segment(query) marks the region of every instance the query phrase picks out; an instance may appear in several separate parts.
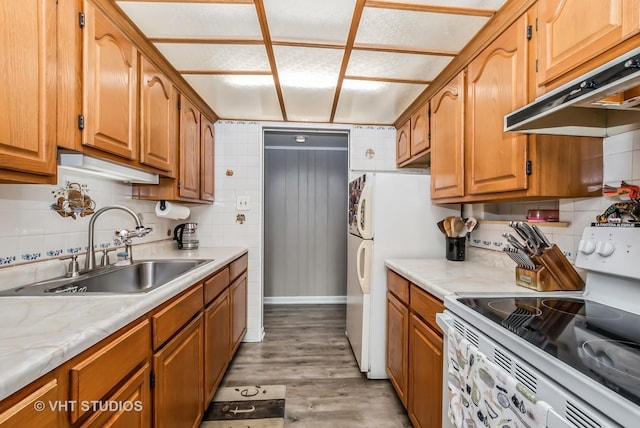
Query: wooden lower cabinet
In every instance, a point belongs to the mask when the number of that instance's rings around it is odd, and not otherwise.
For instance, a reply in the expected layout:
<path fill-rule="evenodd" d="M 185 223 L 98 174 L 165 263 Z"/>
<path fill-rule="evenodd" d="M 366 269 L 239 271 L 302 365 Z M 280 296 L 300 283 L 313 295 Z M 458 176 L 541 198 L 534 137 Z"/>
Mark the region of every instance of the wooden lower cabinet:
<path fill-rule="evenodd" d="M 203 318 L 201 313 L 183 329 L 158 352 L 153 357 L 153 363 L 155 379 L 154 396 L 154 414 L 153 418 L 155 427 L 198 427 L 203 415 Z"/>
<path fill-rule="evenodd" d="M 230 347 L 230 307 L 229 290 L 225 289 L 204 311 L 204 358 L 205 362 L 204 371 L 205 402 L 204 405 L 205 409 L 212 398 L 227 368 L 231 357 L 229 353 Z"/>
<path fill-rule="evenodd" d="M 395 389 L 403 405 L 407 407 L 408 372 L 409 328 L 409 309 L 388 290 L 387 295 L 386 315 L 387 317 L 386 348 L 386 369 L 391 382 Z"/>
<path fill-rule="evenodd" d="M 36 410 L 36 403 L 51 403 L 59 401 L 59 387 L 58 380 L 54 378 L 46 380 L 35 386 L 32 392 L 28 393 L 24 398 L 20 399 L 9 407 L 0 411 L 0 425 L 4 428 L 43 427 L 52 427 L 59 426 L 63 421 L 60 412 L 53 411 L 49 408 L 45 407 L 42 411 Z"/>
<path fill-rule="evenodd" d="M 443 383 L 442 375 L 443 353 L 443 340 L 441 336 L 414 314 L 411 314 L 409 325 L 409 383 L 408 404 L 407 409 L 411 420 L 415 428 L 427 428 L 440 426 L 442 421 L 442 405 Z"/>
<path fill-rule="evenodd" d="M 146 363 L 115 393 L 101 406 L 97 406 L 99 410 L 81 427 L 97 428 L 101 427 L 118 428 L 138 428 L 151 427 L 152 423 L 150 377 L 151 368 L 149 363 Z"/>
<path fill-rule="evenodd" d="M 443 335 L 435 321 L 435 315 L 443 311 L 443 306 L 441 301 L 419 287 L 409 282 L 394 272 L 389 270 L 387 274 L 387 333 L 386 368 L 391 382 L 405 408 L 414 427 L 419 428 L 427 428 L 440 427 L 442 422 L 443 377 Z M 405 290 L 409 290 L 405 300 L 401 300 L 405 294 Z"/>
<path fill-rule="evenodd" d="M 230 293 L 231 321 L 231 343 L 230 354 L 233 355 L 237 349 L 245 334 L 247 329 L 247 274 L 243 273 L 229 288 Z"/>

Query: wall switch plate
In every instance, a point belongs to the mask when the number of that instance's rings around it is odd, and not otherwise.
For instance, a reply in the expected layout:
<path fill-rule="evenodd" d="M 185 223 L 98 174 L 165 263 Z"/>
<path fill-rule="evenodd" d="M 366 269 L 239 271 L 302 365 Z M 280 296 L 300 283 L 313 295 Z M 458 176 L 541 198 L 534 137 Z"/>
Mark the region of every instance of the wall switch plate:
<path fill-rule="evenodd" d="M 242 196 L 237 196 L 236 199 L 236 209 L 239 211 L 246 211 L 251 209 L 250 204 L 250 198 L 247 194 Z"/>

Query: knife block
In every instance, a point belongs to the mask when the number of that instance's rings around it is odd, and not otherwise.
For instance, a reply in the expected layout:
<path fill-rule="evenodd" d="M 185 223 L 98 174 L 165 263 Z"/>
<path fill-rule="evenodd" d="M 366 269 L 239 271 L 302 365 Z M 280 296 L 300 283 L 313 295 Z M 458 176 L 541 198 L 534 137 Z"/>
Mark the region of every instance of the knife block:
<path fill-rule="evenodd" d="M 538 291 L 578 291 L 584 289 L 584 282 L 575 269 L 556 244 L 544 249 L 541 255 L 537 256 L 531 256 L 532 261 L 536 264 L 536 269 L 529 269 L 516 267 L 516 284 L 531 289 Z"/>
<path fill-rule="evenodd" d="M 516 282 L 517 285 L 537 291 L 553 291 L 564 290 L 557 282 L 546 267 L 539 265 L 538 264 L 535 270 L 518 267 L 517 266 L 515 272 Z"/>

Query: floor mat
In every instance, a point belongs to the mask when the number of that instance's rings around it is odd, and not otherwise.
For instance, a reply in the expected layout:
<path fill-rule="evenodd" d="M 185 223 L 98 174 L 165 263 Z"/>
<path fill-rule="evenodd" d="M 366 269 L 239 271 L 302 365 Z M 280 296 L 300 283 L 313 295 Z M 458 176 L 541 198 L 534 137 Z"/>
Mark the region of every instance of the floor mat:
<path fill-rule="evenodd" d="M 210 404 L 205 412 L 200 428 L 279 428 L 284 427 L 284 412 L 286 389 L 285 385 L 255 385 L 253 386 L 243 386 L 219 388 Z"/>

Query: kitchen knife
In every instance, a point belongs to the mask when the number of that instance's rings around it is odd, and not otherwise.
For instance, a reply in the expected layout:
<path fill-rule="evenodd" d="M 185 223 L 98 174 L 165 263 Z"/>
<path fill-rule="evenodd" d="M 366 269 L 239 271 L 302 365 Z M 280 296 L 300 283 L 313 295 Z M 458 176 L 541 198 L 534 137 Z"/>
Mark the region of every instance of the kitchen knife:
<path fill-rule="evenodd" d="M 535 264 L 529 256 L 528 254 L 521 250 L 518 250 L 518 254 L 521 258 L 523 261 L 524 266 L 528 269 L 533 270 L 535 270 L 536 265 Z"/>
<path fill-rule="evenodd" d="M 532 229 L 536 234 L 538 238 L 543 244 L 546 248 L 548 248 L 552 246 L 551 242 L 549 240 L 539 227 L 533 224 Z"/>
<path fill-rule="evenodd" d="M 520 220 L 517 224 L 518 229 L 522 231 L 527 238 L 526 240 L 534 255 L 540 255 L 542 250 L 542 245 L 538 240 L 532 228 L 527 224 L 521 221 Z"/>
<path fill-rule="evenodd" d="M 501 235 L 505 238 L 506 238 L 509 243 L 510 244 L 517 249 L 520 249 L 524 251 L 527 251 L 526 245 L 523 244 L 515 238 L 512 234 L 506 232 Z"/>

